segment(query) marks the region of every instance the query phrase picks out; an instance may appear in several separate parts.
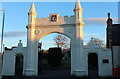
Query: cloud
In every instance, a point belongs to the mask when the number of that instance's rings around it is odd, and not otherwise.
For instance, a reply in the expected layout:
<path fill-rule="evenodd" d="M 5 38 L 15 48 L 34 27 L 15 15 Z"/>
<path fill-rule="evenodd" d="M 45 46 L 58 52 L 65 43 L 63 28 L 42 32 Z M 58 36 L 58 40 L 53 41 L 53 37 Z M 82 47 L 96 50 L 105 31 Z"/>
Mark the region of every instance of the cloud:
<path fill-rule="evenodd" d="M 106 25 L 107 18 L 103 17 L 104 18 L 88 18 L 82 20 L 84 21 L 86 25 Z M 118 22 L 118 18 L 112 18 L 113 22 L 113 23 L 117 23 Z"/>
<path fill-rule="evenodd" d="M 4 33 L 4 37 L 7 38 L 19 37 L 23 37 L 27 35 L 28 34 L 24 31 L 8 31 Z"/>

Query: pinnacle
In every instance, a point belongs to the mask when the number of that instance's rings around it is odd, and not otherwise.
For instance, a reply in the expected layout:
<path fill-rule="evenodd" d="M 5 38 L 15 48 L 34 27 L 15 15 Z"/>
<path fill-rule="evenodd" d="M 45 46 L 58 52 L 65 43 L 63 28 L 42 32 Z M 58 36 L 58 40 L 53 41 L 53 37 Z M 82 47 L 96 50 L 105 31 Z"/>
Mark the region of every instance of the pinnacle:
<path fill-rule="evenodd" d="M 78 0 L 77 0 L 77 2 L 81 2 Z"/>
<path fill-rule="evenodd" d="M 32 13 L 36 13 L 36 12 L 35 8 L 34 3 L 32 3 L 31 8 L 29 12 L 29 14 Z"/>
<path fill-rule="evenodd" d="M 75 7 L 74 11 L 75 10 L 82 10 L 82 8 L 79 0 L 77 0 Z"/>

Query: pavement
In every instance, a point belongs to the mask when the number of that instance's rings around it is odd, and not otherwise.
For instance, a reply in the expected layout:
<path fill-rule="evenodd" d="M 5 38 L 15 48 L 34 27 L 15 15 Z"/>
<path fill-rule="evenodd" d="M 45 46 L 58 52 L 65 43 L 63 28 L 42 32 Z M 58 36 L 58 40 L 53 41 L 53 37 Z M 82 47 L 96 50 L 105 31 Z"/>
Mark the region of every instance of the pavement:
<path fill-rule="evenodd" d="M 88 77 L 79 77 L 71 76 L 70 73 L 70 69 L 42 69 L 40 75 L 36 76 L 3 76 L 2 79 L 120 79 L 120 78 L 114 77 L 100 77 L 96 76 L 92 73 L 93 74 Z M 91 72 L 93 72 L 92 70 Z"/>

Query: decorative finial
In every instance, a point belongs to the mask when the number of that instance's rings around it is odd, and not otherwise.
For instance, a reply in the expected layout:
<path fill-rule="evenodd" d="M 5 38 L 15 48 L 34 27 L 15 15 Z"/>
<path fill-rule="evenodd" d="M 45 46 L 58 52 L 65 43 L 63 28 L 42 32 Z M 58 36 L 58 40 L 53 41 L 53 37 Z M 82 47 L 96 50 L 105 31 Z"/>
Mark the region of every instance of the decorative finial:
<path fill-rule="evenodd" d="M 21 41 L 23 40 L 19 40 L 19 43 L 23 42 Z"/>

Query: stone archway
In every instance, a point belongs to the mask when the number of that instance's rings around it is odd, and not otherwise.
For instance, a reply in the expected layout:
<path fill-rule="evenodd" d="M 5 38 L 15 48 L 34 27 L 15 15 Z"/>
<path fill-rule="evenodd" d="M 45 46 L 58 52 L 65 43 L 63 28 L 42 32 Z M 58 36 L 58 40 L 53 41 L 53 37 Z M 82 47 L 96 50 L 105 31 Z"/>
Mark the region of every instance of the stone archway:
<path fill-rule="evenodd" d="M 59 69 L 65 69 L 66 67 L 65 68 L 66 64 L 64 63 L 62 63 L 62 61 L 63 61 L 66 62 L 63 60 L 61 60 L 61 61 L 61 65 L 60 63 L 59 65 L 57 64 L 59 66 L 55 66 L 55 69 L 54 68 L 53 70 L 54 66 L 50 66 L 48 58 L 49 59 L 50 59 L 48 54 L 51 52 L 48 50 L 52 49 L 52 51 L 54 54 L 53 55 L 52 53 L 52 57 L 54 60 L 54 57 L 57 61 L 58 59 L 57 63 L 59 60 L 59 57 L 61 59 L 61 57 L 62 57 L 63 59 L 63 56 L 63 51 L 62 53 L 63 49 L 60 47 L 56 47 L 54 44 L 54 48 L 52 45 L 52 47 L 49 45 L 47 46 L 50 47 L 44 50 L 44 48 L 41 49 L 41 51 L 39 51 L 38 56 L 38 66 L 39 64 L 38 69 L 38 75 L 41 75 L 42 72 L 45 74 L 51 73 L 52 70 L 52 74 L 53 74 L 55 70 L 56 68 L 56 70 L 61 70 L 59 71 L 57 72 L 61 72 L 62 70 Z M 69 39 L 69 42 L 70 42 L 70 38 L 66 35 L 62 33 L 56 32 L 51 32 L 53 33 L 48 33 L 43 36 L 42 37 L 42 38 L 40 36 L 39 44 L 42 42 L 42 48 L 44 46 L 44 42 L 40 41 L 40 39 L 41 41 L 43 37 L 44 38 L 45 36 L 45 39 L 48 35 L 50 37 L 52 34 L 53 37 L 57 35 L 61 35 L 64 39 L 64 37 L 68 39 Z M 66 72 L 70 71 L 70 67 L 68 70 L 68 68 L 64 71 L 68 71 Z M 69 43 L 67 44 L 70 46 L 71 43 Z M 67 62 L 70 62 L 68 61 L 72 62 L 69 60 L 69 61 L 67 59 Z M 45 41 L 46 42 L 47 42 L 49 38 Z M 67 53 L 68 49 L 65 50 Z M 58 57 L 58 54 L 55 54 L 56 53 L 59 53 L 59 55 Z M 55 63 L 56 61 L 53 60 L 53 62 Z M 50 38 L 50 41 L 52 39 L 54 38 Z M 61 49 L 61 51 L 57 51 L 58 50 Z M 59 75 L 61 74 L 57 74 L 55 75 Z M 70 49 L 69 50 L 71 50 L 71 46 Z M 54 52 L 55 51 L 57 52 L 54 53 Z M 71 67 L 70 63 L 69 64 Z M 40 58 L 41 56 L 41 60 Z M 68 63 L 67 64 L 68 67 Z"/>
<path fill-rule="evenodd" d="M 29 16 L 29 24 L 27 26 L 27 58 L 26 75 L 37 75 L 38 65 L 37 66 L 38 60 L 38 41 L 44 36 L 51 33 L 56 32 L 67 35 L 71 40 L 71 73 L 72 75 L 81 76 L 86 76 L 87 74 L 86 69 L 84 65 L 85 65 L 85 60 L 83 50 L 83 30 L 84 22 L 82 20 L 82 13 L 83 9 L 81 7 L 79 0 L 77 0 L 74 10 L 74 15 L 69 17 L 65 15 L 63 19 L 61 15 L 60 17 L 59 14 L 50 14 L 50 16 L 45 19 L 46 18 L 40 18 L 42 19 L 36 18 L 36 14 L 37 15 L 34 4 L 33 2 L 30 10 L 28 14 Z"/>
<path fill-rule="evenodd" d="M 40 34 L 38 40 L 40 40 L 42 38 L 50 34 L 52 34 L 52 33 L 57 33 L 62 35 L 64 35 L 67 37 L 71 40 L 71 38 L 69 36 L 63 33 L 62 33 L 60 31 L 58 32 L 55 31 L 55 32 L 48 32 L 49 33 L 41 34 L 41 35 Z M 42 37 L 41 35 L 43 35 Z M 72 63 L 72 60 L 71 63 Z M 50 29 L 50 28 L 49 28 Z M 57 29 L 57 28 L 56 29 Z M 43 30 L 44 31 L 44 30 Z M 70 41 L 71 42 L 71 41 Z M 71 44 L 71 43 L 70 44 Z M 39 58 L 38 58 L 39 59 Z M 39 68 L 39 67 L 38 67 Z M 48 72 L 49 72 L 49 71 Z"/>

